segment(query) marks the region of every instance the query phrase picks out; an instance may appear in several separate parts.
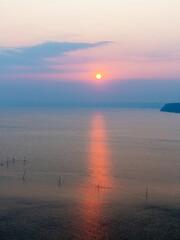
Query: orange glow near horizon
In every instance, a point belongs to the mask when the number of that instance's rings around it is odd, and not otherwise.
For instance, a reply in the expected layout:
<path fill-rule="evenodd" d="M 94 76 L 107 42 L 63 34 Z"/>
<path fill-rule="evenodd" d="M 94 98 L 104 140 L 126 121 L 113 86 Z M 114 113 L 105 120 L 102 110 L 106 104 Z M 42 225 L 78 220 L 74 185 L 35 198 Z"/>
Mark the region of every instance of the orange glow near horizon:
<path fill-rule="evenodd" d="M 82 196 L 79 207 L 79 217 L 80 219 L 78 227 L 80 229 L 79 233 L 83 239 L 88 239 L 86 240 L 95 239 L 107 239 L 108 232 L 107 230 L 107 226 L 102 227 L 101 224 L 105 217 L 102 211 L 102 198 L 105 202 L 105 196 L 108 196 L 112 189 L 112 182 L 110 160 L 110 153 L 107 145 L 105 127 L 104 116 L 100 114 L 95 114 L 92 119 L 91 126 L 90 137 L 89 154 L 88 163 L 87 167 L 89 175 L 86 182 L 86 186 L 81 184 L 80 192 Z"/>

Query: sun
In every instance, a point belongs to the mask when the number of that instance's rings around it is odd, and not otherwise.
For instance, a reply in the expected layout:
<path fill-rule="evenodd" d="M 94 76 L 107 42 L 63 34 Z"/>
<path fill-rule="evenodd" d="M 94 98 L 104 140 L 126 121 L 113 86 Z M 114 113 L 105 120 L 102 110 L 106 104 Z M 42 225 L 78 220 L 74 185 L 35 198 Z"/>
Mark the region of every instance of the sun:
<path fill-rule="evenodd" d="M 98 73 L 97 75 L 96 73 L 96 79 L 99 80 L 102 78 L 102 74 Z"/>

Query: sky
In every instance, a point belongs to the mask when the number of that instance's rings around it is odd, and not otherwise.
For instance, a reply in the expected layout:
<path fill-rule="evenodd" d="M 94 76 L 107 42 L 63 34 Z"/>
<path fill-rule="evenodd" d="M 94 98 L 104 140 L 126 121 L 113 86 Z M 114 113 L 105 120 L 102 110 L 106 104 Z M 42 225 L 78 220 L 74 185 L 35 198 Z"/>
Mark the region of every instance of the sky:
<path fill-rule="evenodd" d="M 176 0 L 88 0 L 30 0 L 0 0 L 0 104 L 10 104 L 10 100 L 6 99 L 10 93 L 15 97 L 11 99 L 11 104 L 18 102 L 40 103 L 42 101 L 49 103 L 56 102 L 105 102 L 163 102 L 180 101 L 177 89 L 180 85 L 180 1 Z M 95 77 L 96 73 L 102 73 L 102 81 L 97 81 Z M 37 95 L 34 100 L 34 88 Z M 20 98 L 16 97 L 15 88 Z M 24 95 L 28 89 L 28 95 Z"/>

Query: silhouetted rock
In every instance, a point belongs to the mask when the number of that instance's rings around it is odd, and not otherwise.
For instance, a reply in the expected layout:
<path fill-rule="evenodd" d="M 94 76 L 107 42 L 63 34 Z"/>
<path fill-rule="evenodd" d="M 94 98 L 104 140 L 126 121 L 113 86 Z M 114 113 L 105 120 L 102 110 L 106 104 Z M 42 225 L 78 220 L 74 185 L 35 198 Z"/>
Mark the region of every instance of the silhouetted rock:
<path fill-rule="evenodd" d="M 180 103 L 170 103 L 166 104 L 162 107 L 160 111 L 168 112 L 179 113 L 180 113 Z"/>

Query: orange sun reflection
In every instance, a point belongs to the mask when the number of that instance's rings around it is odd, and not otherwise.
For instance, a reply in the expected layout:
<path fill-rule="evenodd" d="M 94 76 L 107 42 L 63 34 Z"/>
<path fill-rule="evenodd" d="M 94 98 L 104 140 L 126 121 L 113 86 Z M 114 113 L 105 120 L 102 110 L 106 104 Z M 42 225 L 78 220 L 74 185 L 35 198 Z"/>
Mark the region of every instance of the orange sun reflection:
<path fill-rule="evenodd" d="M 92 239 L 96 240 L 101 239 L 107 239 L 109 231 L 108 230 L 108 225 L 104 224 L 106 220 L 106 215 L 102 206 L 102 203 L 105 203 L 107 199 L 111 192 L 112 187 L 112 183 L 110 163 L 110 153 L 108 148 L 107 143 L 105 128 L 105 124 L 103 115 L 99 114 L 95 114 L 92 119 L 91 126 L 90 137 L 89 152 L 89 156 L 87 168 L 89 173 L 88 178 L 85 184 L 81 185 L 80 192 L 82 195 L 81 201 L 79 205 L 79 219 L 80 221 L 78 225 L 79 230 L 78 233 L 79 236 L 78 239 L 84 239 L 88 240 Z"/>
<path fill-rule="evenodd" d="M 93 116 L 92 123 L 92 128 L 91 132 L 89 154 L 90 152 L 89 161 L 89 173 L 90 171 L 89 183 L 97 188 L 101 188 L 106 189 L 111 186 L 111 182 L 109 177 L 110 173 L 109 159 L 109 150 L 106 141 L 105 127 L 104 118 L 101 114 L 97 114 Z"/>

